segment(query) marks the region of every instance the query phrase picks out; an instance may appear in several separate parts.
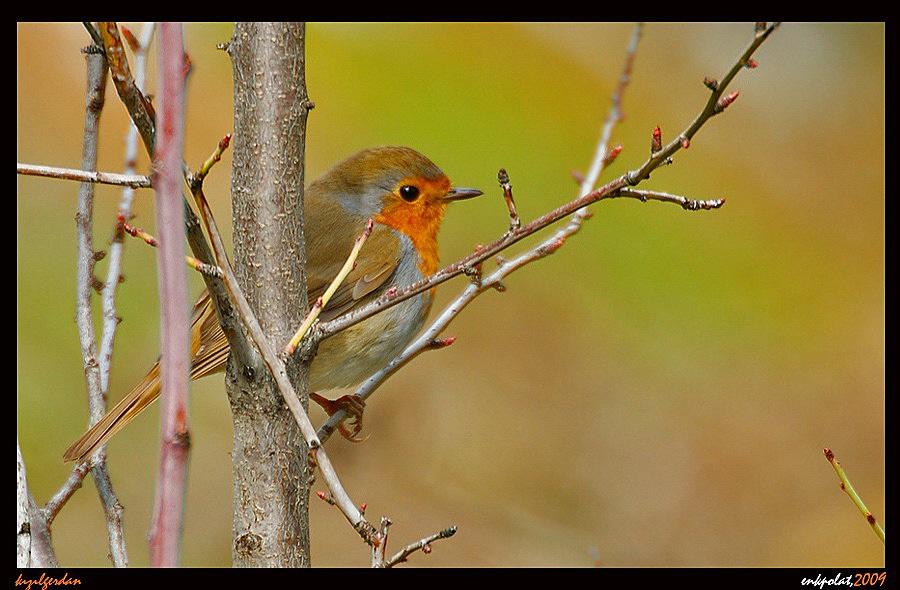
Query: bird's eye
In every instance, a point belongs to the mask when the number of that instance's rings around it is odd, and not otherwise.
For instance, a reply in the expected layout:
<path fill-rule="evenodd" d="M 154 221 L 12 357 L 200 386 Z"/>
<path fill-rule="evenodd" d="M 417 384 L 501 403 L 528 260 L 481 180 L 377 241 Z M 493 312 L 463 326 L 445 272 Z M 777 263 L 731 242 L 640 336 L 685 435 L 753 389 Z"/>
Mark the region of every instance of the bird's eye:
<path fill-rule="evenodd" d="M 399 188 L 399 192 L 400 196 L 407 202 L 411 202 L 417 199 L 420 194 L 419 188 L 411 185 L 405 185 Z"/>

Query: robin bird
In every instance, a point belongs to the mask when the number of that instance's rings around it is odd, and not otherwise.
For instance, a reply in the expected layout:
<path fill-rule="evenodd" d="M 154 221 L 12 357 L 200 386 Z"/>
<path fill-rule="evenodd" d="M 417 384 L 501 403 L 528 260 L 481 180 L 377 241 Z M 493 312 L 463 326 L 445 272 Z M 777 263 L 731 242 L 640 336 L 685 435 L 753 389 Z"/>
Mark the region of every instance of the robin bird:
<path fill-rule="evenodd" d="M 480 190 L 454 187 L 448 177 L 430 160 L 411 148 L 387 146 L 363 150 L 344 159 L 306 188 L 304 202 L 308 301 L 314 301 L 330 284 L 346 261 L 357 237 L 362 234 L 369 218 L 375 223 L 354 267 L 322 311 L 320 321 L 327 321 L 372 301 L 391 288 L 407 286 L 438 271 L 437 237 L 448 203 L 481 195 Z M 322 341 L 310 367 L 310 390 L 316 392 L 348 387 L 360 383 L 399 354 L 423 326 L 434 297 L 434 288 L 385 310 Z M 64 452 L 64 461 L 84 460 L 160 396 L 159 365 L 158 361 L 131 392 Z M 230 350 L 206 291 L 194 307 L 191 332 L 191 380 L 223 370 Z M 311 396 L 330 413 L 335 409 L 333 402 L 316 394 Z"/>

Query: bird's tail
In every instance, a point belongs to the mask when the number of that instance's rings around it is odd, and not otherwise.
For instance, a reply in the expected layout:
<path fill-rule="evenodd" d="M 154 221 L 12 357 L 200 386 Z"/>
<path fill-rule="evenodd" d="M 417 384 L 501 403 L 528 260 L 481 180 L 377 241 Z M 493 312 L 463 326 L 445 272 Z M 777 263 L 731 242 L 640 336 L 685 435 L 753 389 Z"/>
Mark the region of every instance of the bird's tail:
<path fill-rule="evenodd" d="M 129 393 L 67 449 L 63 455 L 64 461 L 83 461 L 159 397 L 160 393 L 159 362 L 157 361 L 146 375 Z M 190 378 L 196 379 L 223 369 L 229 353 L 228 343 L 222 331 L 208 293 L 205 290 L 194 307 L 192 316 L 191 341 L 192 360 Z"/>
<path fill-rule="evenodd" d="M 63 455 L 64 461 L 81 461 L 85 459 L 124 427 L 136 416 L 158 398 L 160 392 L 159 369 L 158 361 L 137 386 L 124 398 L 69 447 Z"/>

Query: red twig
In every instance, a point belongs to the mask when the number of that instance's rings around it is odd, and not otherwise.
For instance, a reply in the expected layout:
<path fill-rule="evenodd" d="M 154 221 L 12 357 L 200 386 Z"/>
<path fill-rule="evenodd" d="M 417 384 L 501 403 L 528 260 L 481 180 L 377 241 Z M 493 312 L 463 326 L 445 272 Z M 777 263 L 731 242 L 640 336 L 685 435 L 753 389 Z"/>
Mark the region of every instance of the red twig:
<path fill-rule="evenodd" d="M 191 351 L 190 347 L 188 289 L 184 266 L 185 255 L 182 192 L 182 157 L 183 145 L 185 64 L 181 25 L 176 23 L 161 23 L 159 33 L 161 70 L 159 75 L 160 91 L 159 128 L 155 158 L 157 173 L 157 226 L 160 232 L 158 264 L 159 272 L 161 339 L 161 423 L 162 439 L 153 522 L 150 535 L 151 564 L 158 567 L 171 567 L 179 565 L 185 494 L 189 437 L 187 400 Z"/>

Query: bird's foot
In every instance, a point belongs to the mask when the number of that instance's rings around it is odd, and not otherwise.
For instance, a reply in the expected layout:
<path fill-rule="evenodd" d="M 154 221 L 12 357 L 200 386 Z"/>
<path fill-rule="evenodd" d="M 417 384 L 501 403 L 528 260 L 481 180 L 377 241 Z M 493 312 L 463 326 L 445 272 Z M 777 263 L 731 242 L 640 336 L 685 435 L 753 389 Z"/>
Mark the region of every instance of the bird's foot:
<path fill-rule="evenodd" d="M 311 391 L 310 398 L 322 407 L 327 414 L 331 416 L 341 411 L 345 411 L 349 415 L 346 420 L 346 424 L 343 422 L 338 425 L 338 429 L 344 438 L 352 442 L 364 442 L 368 437 L 360 437 L 358 436 L 362 428 L 362 421 L 365 404 L 365 400 L 354 394 L 345 395 L 333 400 L 324 397 Z"/>

